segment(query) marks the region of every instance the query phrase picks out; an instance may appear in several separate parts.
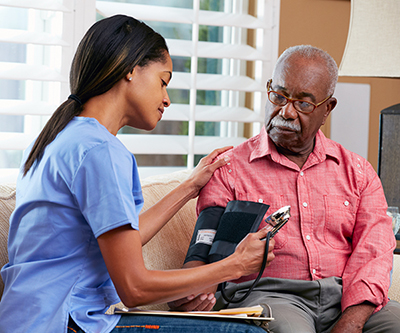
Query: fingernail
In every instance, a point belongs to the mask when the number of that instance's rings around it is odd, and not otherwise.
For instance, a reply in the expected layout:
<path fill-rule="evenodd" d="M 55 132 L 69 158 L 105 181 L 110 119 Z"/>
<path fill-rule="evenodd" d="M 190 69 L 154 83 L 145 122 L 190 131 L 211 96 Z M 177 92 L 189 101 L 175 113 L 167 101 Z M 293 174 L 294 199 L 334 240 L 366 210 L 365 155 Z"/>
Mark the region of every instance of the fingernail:
<path fill-rule="evenodd" d="M 229 162 L 230 161 L 230 157 L 229 156 L 225 156 L 224 158 L 225 162 Z"/>
<path fill-rule="evenodd" d="M 203 301 L 207 298 L 207 295 L 206 294 L 202 294 L 200 297 L 200 300 Z"/>
<path fill-rule="evenodd" d="M 212 300 L 214 297 L 214 293 L 213 295 L 212 293 L 208 295 L 208 300 Z"/>
<path fill-rule="evenodd" d="M 187 298 L 189 301 L 194 299 L 195 296 L 193 295 L 189 295 Z"/>

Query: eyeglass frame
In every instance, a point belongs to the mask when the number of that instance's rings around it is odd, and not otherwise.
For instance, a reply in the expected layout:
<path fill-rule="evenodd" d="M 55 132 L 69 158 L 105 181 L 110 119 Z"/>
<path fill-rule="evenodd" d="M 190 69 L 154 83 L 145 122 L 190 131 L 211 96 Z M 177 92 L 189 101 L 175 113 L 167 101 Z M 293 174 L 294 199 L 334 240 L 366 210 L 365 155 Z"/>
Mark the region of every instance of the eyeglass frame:
<path fill-rule="evenodd" d="M 272 79 L 269 79 L 266 84 L 268 99 L 272 104 L 283 107 L 284 106 L 286 106 L 289 102 L 292 103 L 296 111 L 300 112 L 304 114 L 311 114 L 316 108 L 320 106 L 328 100 L 334 95 L 332 94 L 330 95 L 322 101 L 320 103 L 316 104 L 312 102 L 299 99 L 295 99 L 289 98 L 280 93 L 273 90 L 272 89 Z M 295 101 L 304 102 L 310 104 L 315 108 L 312 111 L 308 112 L 300 110 L 297 109 L 294 103 Z M 272 92 L 283 97 L 286 99 L 286 103 L 282 105 L 272 102 L 270 98 L 270 93 Z"/>

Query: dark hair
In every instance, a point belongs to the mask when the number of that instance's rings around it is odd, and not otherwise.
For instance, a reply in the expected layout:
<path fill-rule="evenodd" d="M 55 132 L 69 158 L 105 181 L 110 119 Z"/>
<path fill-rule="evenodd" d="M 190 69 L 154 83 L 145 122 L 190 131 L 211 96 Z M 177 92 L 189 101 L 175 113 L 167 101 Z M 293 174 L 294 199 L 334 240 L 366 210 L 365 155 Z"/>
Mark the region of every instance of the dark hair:
<path fill-rule="evenodd" d="M 89 29 L 79 44 L 71 66 L 70 77 L 70 88 L 72 97 L 59 106 L 42 130 L 34 144 L 27 160 L 24 165 L 24 176 L 35 162 L 39 162 L 47 145 L 51 143 L 72 119 L 83 111 L 83 104 L 91 98 L 104 93 L 111 89 L 117 82 L 123 78 L 137 66 L 143 67 L 151 62 L 166 61 L 166 56 L 168 49 L 164 38 L 147 25 L 131 17 L 123 15 L 116 15 L 97 22 Z"/>

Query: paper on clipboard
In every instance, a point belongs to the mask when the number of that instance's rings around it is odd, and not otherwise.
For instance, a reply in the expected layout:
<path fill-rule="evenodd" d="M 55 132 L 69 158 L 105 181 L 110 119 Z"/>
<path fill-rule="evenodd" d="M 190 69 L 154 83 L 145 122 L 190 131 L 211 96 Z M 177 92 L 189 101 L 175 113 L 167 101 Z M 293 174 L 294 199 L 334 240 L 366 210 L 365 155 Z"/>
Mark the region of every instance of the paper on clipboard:
<path fill-rule="evenodd" d="M 259 304 L 258 306 L 239 308 L 224 309 L 217 311 L 196 311 L 188 312 L 170 311 L 148 310 L 143 310 L 135 308 L 131 309 L 120 309 L 116 308 L 113 312 L 116 314 L 149 315 L 177 316 L 192 317 L 212 318 L 225 319 L 247 320 L 254 321 L 270 321 L 275 319 L 272 317 L 266 317 L 262 315 L 263 308 Z"/>

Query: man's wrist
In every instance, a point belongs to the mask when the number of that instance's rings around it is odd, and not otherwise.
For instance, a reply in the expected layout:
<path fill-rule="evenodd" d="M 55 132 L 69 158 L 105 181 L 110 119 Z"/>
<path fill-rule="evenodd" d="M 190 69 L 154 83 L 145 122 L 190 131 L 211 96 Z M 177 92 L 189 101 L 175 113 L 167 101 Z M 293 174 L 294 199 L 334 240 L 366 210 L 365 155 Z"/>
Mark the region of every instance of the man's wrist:
<path fill-rule="evenodd" d="M 363 303 L 356 305 L 351 306 L 346 309 L 342 314 L 339 320 L 332 331 L 333 332 L 356 332 L 360 331 L 361 332 L 365 324 L 373 313 L 376 307 L 377 306 L 369 302 L 363 302 Z"/>

